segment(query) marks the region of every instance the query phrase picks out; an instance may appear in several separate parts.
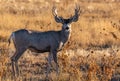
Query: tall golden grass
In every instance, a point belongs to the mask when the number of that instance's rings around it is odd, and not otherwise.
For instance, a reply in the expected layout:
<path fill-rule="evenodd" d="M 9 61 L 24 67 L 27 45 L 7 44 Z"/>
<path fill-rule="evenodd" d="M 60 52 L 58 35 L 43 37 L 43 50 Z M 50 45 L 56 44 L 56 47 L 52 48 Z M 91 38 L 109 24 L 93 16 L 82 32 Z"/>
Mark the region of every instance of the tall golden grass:
<path fill-rule="evenodd" d="M 53 5 L 55 5 L 56 6 L 58 10 L 58 14 L 64 17 L 64 18 L 68 18 L 72 15 L 74 14 L 74 10 L 76 2 L 81 7 L 82 11 L 82 12 L 80 16 L 79 21 L 72 24 L 72 34 L 68 44 L 65 47 L 63 51 L 58 54 L 59 65 L 60 75 L 56 76 L 54 67 L 54 63 L 51 70 L 49 78 L 50 81 L 109 81 L 114 79 L 115 80 L 120 79 L 120 53 L 119 49 L 120 43 L 120 10 L 119 8 L 120 4 L 118 0 L 68 0 L 70 1 L 64 0 L 10 0 L 0 0 L 0 80 L 3 81 L 14 81 L 12 74 L 11 69 L 10 57 L 13 55 L 14 51 L 14 47 L 12 44 L 9 48 L 8 45 L 8 39 L 11 33 L 16 30 L 21 29 L 27 29 L 40 31 L 59 30 L 61 29 L 61 24 L 56 23 L 52 15 L 52 11 L 51 10 Z M 16 78 L 16 81 L 43 81 L 45 80 L 45 76 L 47 60 L 46 61 L 47 54 L 41 54 L 37 56 L 35 56 L 32 54 L 27 52 L 20 58 L 19 62 L 20 70 L 21 73 L 20 76 Z"/>

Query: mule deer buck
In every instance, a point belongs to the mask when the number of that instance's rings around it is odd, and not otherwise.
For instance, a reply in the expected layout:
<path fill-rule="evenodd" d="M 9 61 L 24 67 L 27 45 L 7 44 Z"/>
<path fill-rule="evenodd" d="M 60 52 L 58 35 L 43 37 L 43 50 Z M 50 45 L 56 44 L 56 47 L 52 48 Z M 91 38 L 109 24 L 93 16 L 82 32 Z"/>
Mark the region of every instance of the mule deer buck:
<path fill-rule="evenodd" d="M 57 53 L 64 45 L 68 40 L 70 36 L 71 30 L 71 23 L 74 22 L 78 21 L 79 16 L 81 11 L 80 12 L 80 7 L 78 6 L 76 6 L 75 11 L 75 15 L 67 19 L 65 19 L 57 15 L 57 12 L 56 7 L 54 7 L 52 8 L 52 12 L 56 22 L 58 23 L 62 23 L 62 29 L 59 31 L 54 31 L 40 32 L 29 30 L 24 29 L 18 30 L 14 32 L 12 32 L 12 33 L 8 41 L 9 41 L 9 45 L 11 41 L 12 38 L 15 47 L 16 49 L 15 54 L 11 57 L 11 61 L 13 74 L 15 77 L 15 74 L 19 75 L 18 62 L 18 60 L 24 52 L 28 49 L 33 52 L 41 53 L 48 52 L 49 52 L 48 59 L 48 66 L 46 75 L 47 77 L 50 70 L 52 58 L 53 58 L 54 61 L 56 66 L 56 71 L 58 74 L 58 66 L 57 57 Z"/>

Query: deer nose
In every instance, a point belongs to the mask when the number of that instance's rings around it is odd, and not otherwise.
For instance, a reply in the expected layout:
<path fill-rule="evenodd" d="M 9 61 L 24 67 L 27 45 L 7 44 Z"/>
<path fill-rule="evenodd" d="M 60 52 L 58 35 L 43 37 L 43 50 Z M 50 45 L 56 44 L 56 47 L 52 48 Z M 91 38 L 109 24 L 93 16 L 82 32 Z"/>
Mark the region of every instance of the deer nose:
<path fill-rule="evenodd" d="M 66 27 L 66 30 L 69 30 L 69 27 Z"/>

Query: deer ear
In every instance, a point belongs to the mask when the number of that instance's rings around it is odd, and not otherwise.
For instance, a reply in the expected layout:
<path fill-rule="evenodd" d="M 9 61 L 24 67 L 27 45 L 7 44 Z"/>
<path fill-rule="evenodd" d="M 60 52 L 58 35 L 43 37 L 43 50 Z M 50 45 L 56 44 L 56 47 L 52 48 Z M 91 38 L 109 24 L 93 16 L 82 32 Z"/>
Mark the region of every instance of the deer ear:
<path fill-rule="evenodd" d="M 81 11 L 80 6 L 78 6 L 76 5 L 74 17 L 73 15 L 70 19 L 71 22 L 75 22 L 78 21 Z"/>
<path fill-rule="evenodd" d="M 55 21 L 59 23 L 63 23 L 64 21 L 62 17 L 55 16 L 54 19 L 55 17 Z"/>
<path fill-rule="evenodd" d="M 80 16 L 76 15 L 70 18 L 70 22 L 77 22 L 79 18 L 79 17 Z"/>
<path fill-rule="evenodd" d="M 52 11 L 54 17 L 56 22 L 61 23 L 65 22 L 64 21 L 64 19 L 63 18 L 58 16 L 57 14 L 57 10 L 55 6 L 53 6 Z"/>

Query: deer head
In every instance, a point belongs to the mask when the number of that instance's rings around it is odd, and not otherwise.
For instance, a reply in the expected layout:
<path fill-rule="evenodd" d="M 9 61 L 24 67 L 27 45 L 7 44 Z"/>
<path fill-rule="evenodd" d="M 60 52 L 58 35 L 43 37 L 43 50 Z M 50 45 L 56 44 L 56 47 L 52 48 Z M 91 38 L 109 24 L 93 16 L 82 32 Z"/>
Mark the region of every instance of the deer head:
<path fill-rule="evenodd" d="M 62 28 L 63 30 L 68 31 L 72 28 L 69 27 L 71 27 L 71 23 L 74 22 L 78 21 L 81 11 L 79 6 L 76 5 L 75 12 L 74 11 L 74 16 L 71 17 L 67 19 L 65 19 L 62 17 L 57 15 L 57 11 L 56 7 L 54 7 L 52 8 L 52 12 L 56 22 L 64 24 L 62 26 Z"/>

